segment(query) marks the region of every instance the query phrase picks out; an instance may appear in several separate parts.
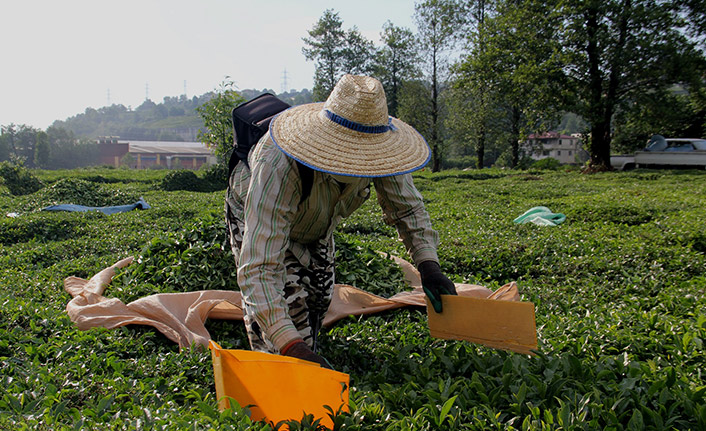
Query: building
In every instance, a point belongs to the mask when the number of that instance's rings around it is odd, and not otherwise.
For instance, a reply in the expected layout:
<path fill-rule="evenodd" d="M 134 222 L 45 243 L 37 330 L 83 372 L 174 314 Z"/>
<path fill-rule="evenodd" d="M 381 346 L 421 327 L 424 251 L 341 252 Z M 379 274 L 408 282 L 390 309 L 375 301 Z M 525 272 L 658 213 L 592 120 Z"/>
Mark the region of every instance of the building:
<path fill-rule="evenodd" d="M 582 163 L 588 158 L 587 153 L 583 150 L 579 136 L 575 135 L 566 135 L 555 132 L 547 132 L 540 134 L 530 134 L 524 145 L 525 153 L 535 160 L 539 160 L 547 158 L 553 158 L 564 164 L 573 164 Z"/>
<path fill-rule="evenodd" d="M 98 139 L 100 154 L 100 164 L 117 167 L 125 165 L 135 169 L 143 169 L 159 167 L 173 169 L 198 169 L 204 165 L 211 165 L 216 163 L 216 158 L 212 150 L 204 144 L 200 142 L 147 141 L 121 140 L 115 137 L 107 137 Z"/>

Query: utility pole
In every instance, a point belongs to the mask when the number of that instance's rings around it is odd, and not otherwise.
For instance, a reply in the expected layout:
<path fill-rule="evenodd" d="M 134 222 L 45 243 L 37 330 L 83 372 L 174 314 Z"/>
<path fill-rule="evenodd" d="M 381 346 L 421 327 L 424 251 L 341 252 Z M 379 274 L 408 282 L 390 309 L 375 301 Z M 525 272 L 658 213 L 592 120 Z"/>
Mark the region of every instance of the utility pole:
<path fill-rule="evenodd" d="M 187 98 L 187 82 L 185 79 L 183 82 L 183 89 L 184 87 L 183 93 L 185 98 Z"/>
<path fill-rule="evenodd" d="M 111 106 L 110 90 L 108 87 L 107 92 L 107 106 Z"/>
<path fill-rule="evenodd" d="M 281 87 L 281 93 L 285 93 L 289 91 L 288 84 L 287 72 L 286 67 L 283 72 L 282 82 Z"/>
<path fill-rule="evenodd" d="M 149 85 L 147 82 L 145 85 L 145 100 L 149 100 Z"/>

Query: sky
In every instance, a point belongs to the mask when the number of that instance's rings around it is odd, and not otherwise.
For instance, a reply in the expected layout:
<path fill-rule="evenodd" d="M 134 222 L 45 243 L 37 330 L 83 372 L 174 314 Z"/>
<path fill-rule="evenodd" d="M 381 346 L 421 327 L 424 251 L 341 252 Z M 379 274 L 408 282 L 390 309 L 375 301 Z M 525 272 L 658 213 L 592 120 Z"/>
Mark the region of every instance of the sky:
<path fill-rule="evenodd" d="M 0 48 L 3 58 L 0 68 L 0 125 L 25 124 L 44 130 L 53 123 L 84 112 L 88 107 L 97 108 L 114 104 L 135 108 L 147 98 L 159 104 L 165 97 L 185 95 L 190 98 L 216 89 L 228 76 L 241 89 L 299 90 L 313 87 L 314 63 L 304 58 L 302 39 L 328 8 L 337 12 L 346 30 L 355 26 L 368 39 L 378 45 L 385 21 L 414 30 L 414 0 L 169 0 L 61 0 L 3 0 L 0 4 Z"/>

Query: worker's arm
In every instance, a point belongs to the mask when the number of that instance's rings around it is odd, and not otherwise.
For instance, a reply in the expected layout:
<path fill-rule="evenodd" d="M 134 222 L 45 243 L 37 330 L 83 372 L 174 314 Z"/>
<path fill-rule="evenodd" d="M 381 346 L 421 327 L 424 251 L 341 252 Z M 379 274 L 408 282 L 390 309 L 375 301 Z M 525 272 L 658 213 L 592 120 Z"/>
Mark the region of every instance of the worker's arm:
<path fill-rule="evenodd" d="M 263 141 L 253 151 L 250 158 L 251 178 L 244 206 L 244 230 L 238 270 L 238 283 L 243 295 L 243 302 L 248 314 L 253 314 L 258 325 L 275 347 L 279 351 L 300 336 L 289 316 L 284 291 L 286 276 L 284 257 L 290 243 L 289 236 L 291 224 L 301 196 L 301 186 L 296 166 L 280 151 Z"/>
<path fill-rule="evenodd" d="M 385 215 L 385 219 L 387 223 L 395 226 L 409 254 L 420 272 L 423 287 L 436 312 L 442 312 L 440 294 L 456 294 L 455 285 L 441 272 L 437 252 L 439 240 L 437 232 L 432 229 L 430 218 L 424 206 L 422 196 L 414 185 L 411 174 L 379 178 L 374 181 L 379 202 Z"/>

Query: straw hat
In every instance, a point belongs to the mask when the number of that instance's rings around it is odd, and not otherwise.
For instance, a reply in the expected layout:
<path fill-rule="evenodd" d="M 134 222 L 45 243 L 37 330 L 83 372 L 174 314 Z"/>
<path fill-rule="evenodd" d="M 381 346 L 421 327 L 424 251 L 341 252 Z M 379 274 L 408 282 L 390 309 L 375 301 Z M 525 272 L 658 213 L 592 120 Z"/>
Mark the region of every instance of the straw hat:
<path fill-rule="evenodd" d="M 421 168 L 430 160 L 431 152 L 425 140 L 413 127 L 398 119 L 388 116 L 386 97 L 380 82 L 372 77 L 345 75 L 339 81 L 325 103 L 314 103 L 295 106 L 279 114 L 270 124 L 270 134 L 275 144 L 290 157 L 316 170 L 334 174 L 365 177 L 379 177 L 396 175 L 411 172 Z"/>

